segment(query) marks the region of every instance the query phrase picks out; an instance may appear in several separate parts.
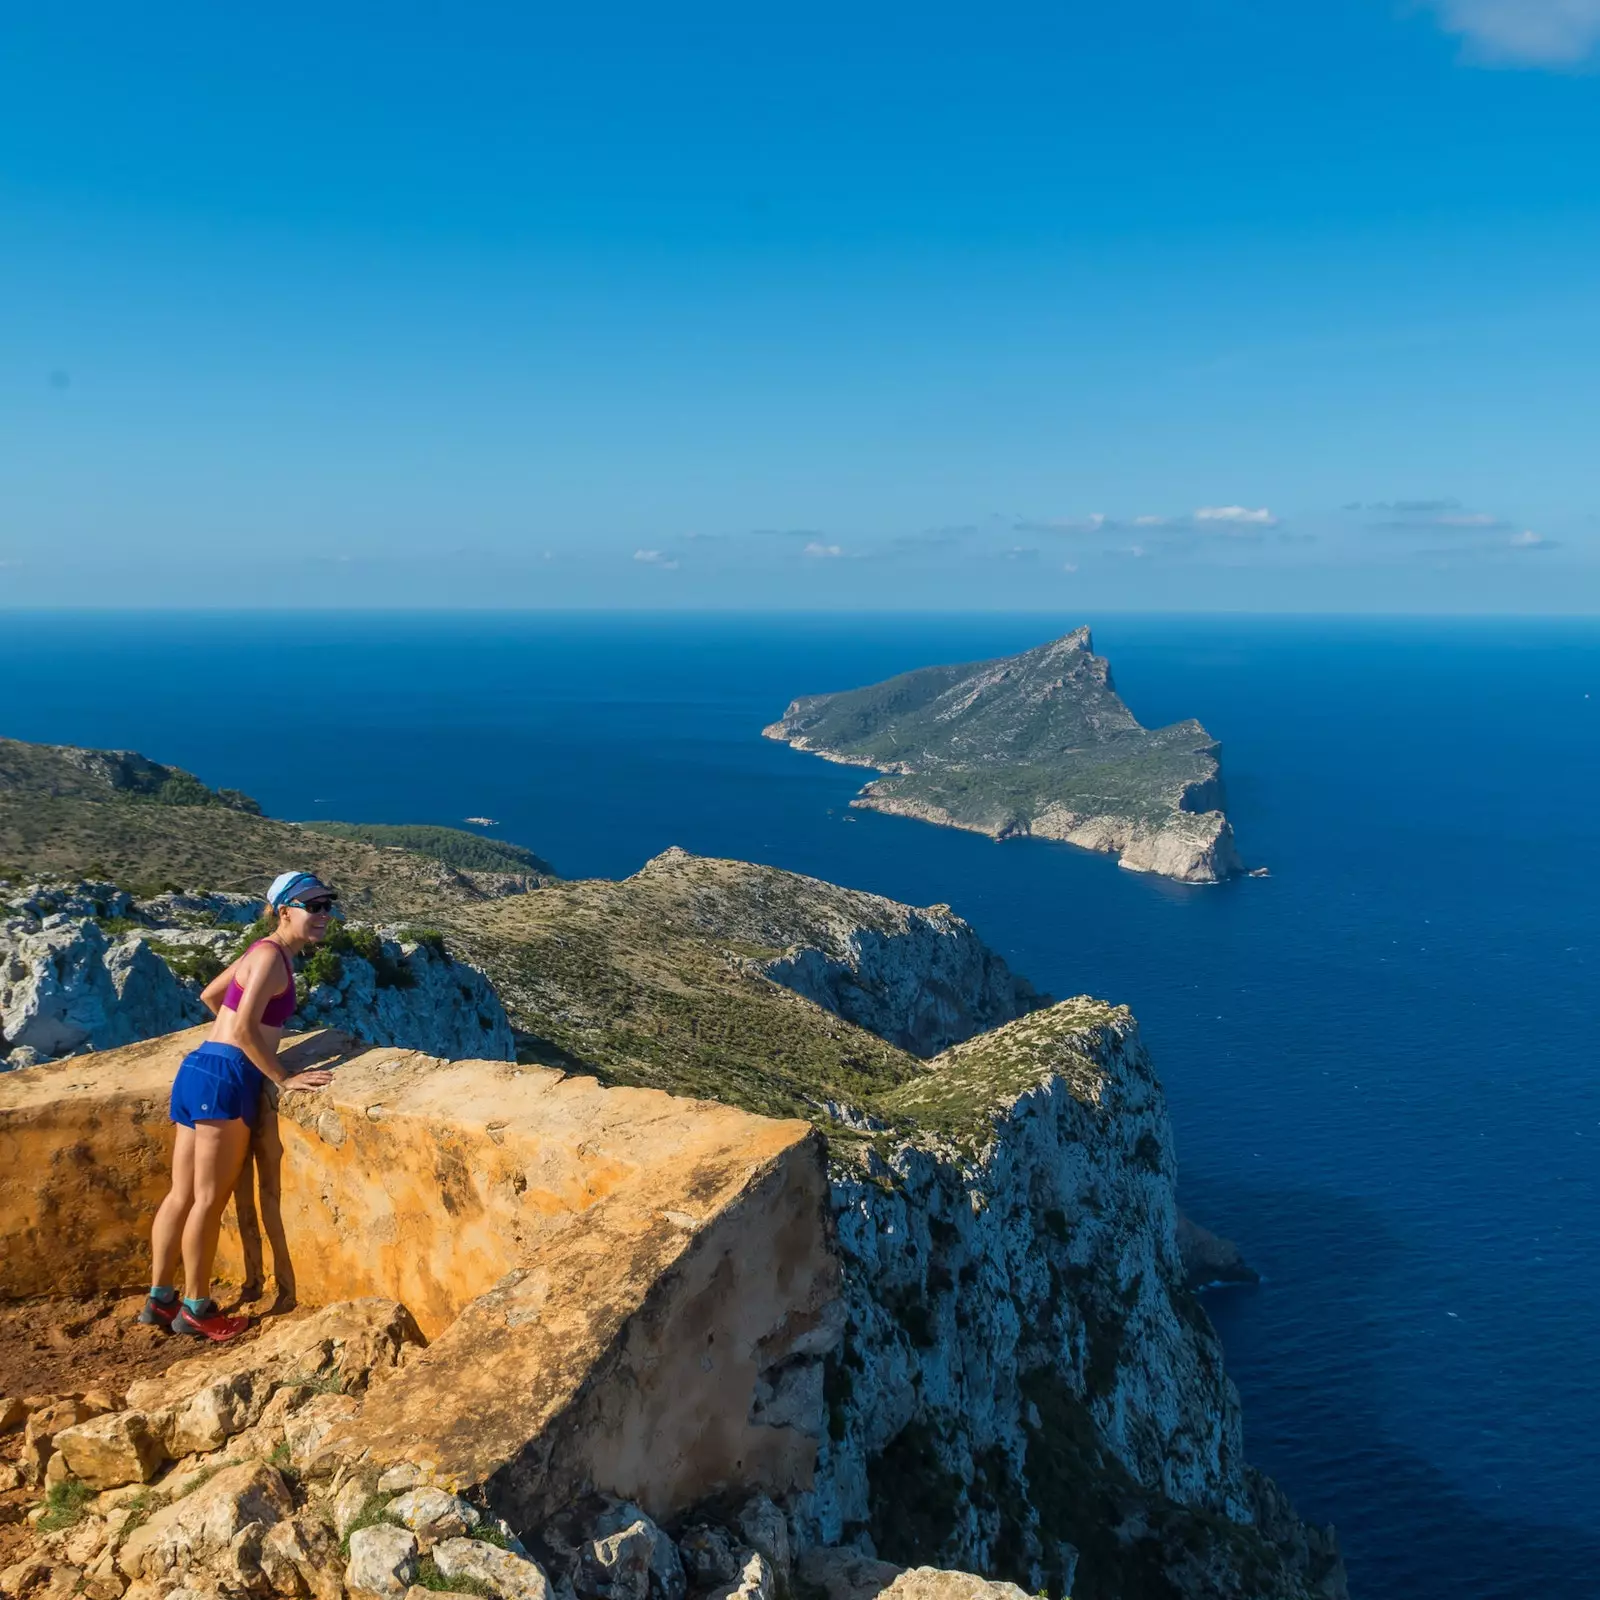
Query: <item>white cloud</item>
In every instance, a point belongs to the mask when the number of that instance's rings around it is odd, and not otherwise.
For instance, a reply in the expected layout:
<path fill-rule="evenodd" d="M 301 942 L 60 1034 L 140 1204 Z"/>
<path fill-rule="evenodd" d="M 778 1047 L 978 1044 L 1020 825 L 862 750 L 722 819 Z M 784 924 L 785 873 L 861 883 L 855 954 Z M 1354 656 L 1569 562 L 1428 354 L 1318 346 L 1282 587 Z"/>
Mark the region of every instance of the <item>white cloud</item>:
<path fill-rule="evenodd" d="M 826 544 L 814 540 L 805 546 L 802 552 L 804 556 L 817 559 L 842 557 L 844 553 L 843 548 L 837 544 Z"/>
<path fill-rule="evenodd" d="M 676 570 L 679 565 L 678 561 L 665 552 L 651 549 L 638 549 L 634 552 L 633 560 L 638 563 L 656 566 L 665 570 Z"/>
<path fill-rule="evenodd" d="M 1068 573 L 1076 573 L 1079 569 L 1078 563 L 1069 561 L 1063 564 L 1062 570 Z"/>
<path fill-rule="evenodd" d="M 1253 509 L 1237 505 L 1198 508 L 1193 515 L 1197 522 L 1260 526 L 1276 526 L 1278 519 L 1266 508 Z"/>
<path fill-rule="evenodd" d="M 1164 526 L 1168 520 L 1164 517 L 1157 515 L 1142 515 L 1134 518 L 1132 525 L 1136 527 L 1157 527 Z"/>
<path fill-rule="evenodd" d="M 1600 0 L 1430 0 L 1445 30 L 1463 36 L 1475 54 L 1489 61 L 1540 66 L 1576 66 L 1587 60 L 1600 42 Z"/>
<path fill-rule="evenodd" d="M 1533 549 L 1550 546 L 1552 542 L 1531 529 L 1527 529 L 1515 534 L 1508 542 L 1514 549 Z"/>

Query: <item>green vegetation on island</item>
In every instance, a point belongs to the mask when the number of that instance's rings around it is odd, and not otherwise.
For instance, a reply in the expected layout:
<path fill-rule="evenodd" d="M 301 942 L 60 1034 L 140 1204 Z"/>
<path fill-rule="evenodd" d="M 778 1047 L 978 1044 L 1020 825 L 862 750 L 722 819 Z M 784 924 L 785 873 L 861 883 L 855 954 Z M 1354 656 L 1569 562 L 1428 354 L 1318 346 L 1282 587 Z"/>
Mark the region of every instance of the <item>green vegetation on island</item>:
<path fill-rule="evenodd" d="M 300 824 L 303 828 L 336 838 L 358 840 L 381 847 L 400 848 L 431 857 L 454 867 L 471 870 L 554 875 L 550 864 L 525 847 L 447 826 L 408 824 L 351 823 L 335 821 L 310 821 Z"/>
<path fill-rule="evenodd" d="M 1152 730 L 1141 726 L 1113 688 L 1109 663 L 1093 654 L 1090 631 L 1081 627 L 1067 636 L 1006 659 L 918 669 L 870 687 L 798 698 L 764 734 L 830 759 L 880 770 L 853 804 L 1002 837 L 1031 834 L 1121 854 L 1124 866 L 1194 881 L 1214 881 L 1241 869 L 1225 815 L 1217 743 L 1195 719 Z"/>

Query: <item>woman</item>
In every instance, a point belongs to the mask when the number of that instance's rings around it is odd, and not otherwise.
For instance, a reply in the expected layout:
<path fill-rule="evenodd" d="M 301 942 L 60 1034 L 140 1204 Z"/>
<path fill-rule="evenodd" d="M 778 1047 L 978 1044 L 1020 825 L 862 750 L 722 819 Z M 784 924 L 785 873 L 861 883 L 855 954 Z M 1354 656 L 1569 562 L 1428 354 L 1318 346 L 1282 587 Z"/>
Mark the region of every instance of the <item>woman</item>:
<path fill-rule="evenodd" d="M 263 1078 L 287 1092 L 315 1089 L 331 1081 L 331 1073 L 322 1069 L 288 1073 L 276 1056 L 283 1029 L 296 1006 L 292 957 L 326 937 L 337 894 L 312 873 L 288 872 L 275 879 L 267 894 L 268 909 L 277 913 L 277 929 L 251 947 L 204 989 L 201 999 L 216 1019 L 209 1039 L 181 1062 L 171 1092 L 170 1117 L 177 1127 L 171 1186 L 154 1222 L 152 1287 L 138 1321 L 221 1343 L 235 1338 L 248 1327 L 248 1318 L 223 1316 L 208 1293 L 223 1211 L 241 1171 L 248 1150 Z M 180 1301 L 172 1284 L 181 1253 L 185 1294 Z"/>

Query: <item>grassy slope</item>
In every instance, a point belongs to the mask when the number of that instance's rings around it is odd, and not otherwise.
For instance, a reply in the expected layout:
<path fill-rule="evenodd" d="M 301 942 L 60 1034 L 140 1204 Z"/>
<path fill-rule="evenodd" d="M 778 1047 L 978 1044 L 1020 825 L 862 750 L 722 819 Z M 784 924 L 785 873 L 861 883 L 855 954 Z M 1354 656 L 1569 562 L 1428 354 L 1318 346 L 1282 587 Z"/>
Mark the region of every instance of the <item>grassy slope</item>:
<path fill-rule="evenodd" d="M 174 807 L 132 800 L 40 795 L 0 789 L 0 878 L 86 877 L 149 893 L 162 887 L 222 889 L 261 895 L 274 876 L 287 869 L 311 870 L 337 886 L 347 908 L 369 918 L 438 920 L 433 909 L 476 897 L 478 879 L 421 854 L 316 834 L 291 824 L 215 807 Z"/>

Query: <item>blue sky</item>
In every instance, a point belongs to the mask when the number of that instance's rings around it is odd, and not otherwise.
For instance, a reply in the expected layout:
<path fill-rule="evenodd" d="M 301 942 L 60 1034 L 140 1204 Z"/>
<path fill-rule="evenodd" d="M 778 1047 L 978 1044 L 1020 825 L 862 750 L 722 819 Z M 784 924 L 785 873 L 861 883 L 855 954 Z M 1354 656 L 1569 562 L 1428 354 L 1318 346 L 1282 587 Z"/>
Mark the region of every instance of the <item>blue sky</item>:
<path fill-rule="evenodd" d="M 1600 386 L 1600 0 L 1490 0 L 850 6 L 368 7 L 13 7 L 0 26 L 0 604 L 802 606 L 1595 611 L 1600 608 L 1600 493 L 1592 463 Z"/>

